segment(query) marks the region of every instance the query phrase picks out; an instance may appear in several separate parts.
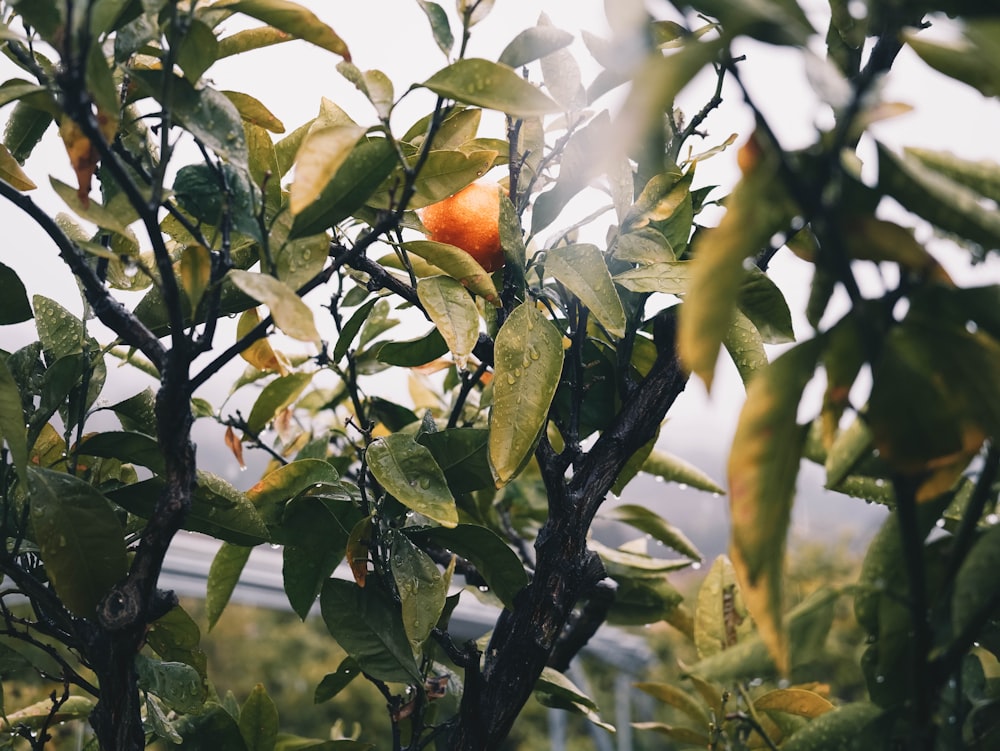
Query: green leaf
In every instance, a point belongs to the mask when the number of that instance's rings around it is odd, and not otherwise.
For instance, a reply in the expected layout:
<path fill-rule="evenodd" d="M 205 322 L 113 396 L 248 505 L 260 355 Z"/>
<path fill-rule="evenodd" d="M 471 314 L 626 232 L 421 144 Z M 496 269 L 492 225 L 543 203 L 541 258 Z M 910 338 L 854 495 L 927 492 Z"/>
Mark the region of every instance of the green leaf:
<path fill-rule="evenodd" d="M 252 551 L 252 547 L 223 542 L 213 559 L 207 579 L 206 601 L 206 616 L 210 630 L 217 623 L 229 601 Z"/>
<path fill-rule="evenodd" d="M 173 185 L 173 190 L 181 207 L 192 216 L 213 226 L 220 226 L 226 218 L 232 221 L 233 227 L 240 232 L 259 241 L 261 237 L 261 231 L 257 217 L 260 199 L 259 190 L 250 182 L 247 171 L 227 164 L 222 165 L 220 169 L 204 164 L 182 166 L 177 172 Z"/>
<path fill-rule="evenodd" d="M 391 142 L 385 138 L 368 137 L 359 141 L 331 180 L 323 189 L 318 199 L 296 214 L 290 237 L 302 237 L 316 234 L 336 225 L 360 209 L 391 173 L 398 163 L 397 153 Z"/>
<path fill-rule="evenodd" d="M 234 269 L 227 276 L 234 285 L 251 297 L 267 305 L 277 327 L 284 333 L 298 340 L 319 344 L 321 338 L 316 328 L 312 311 L 287 284 L 269 275 Z"/>
<path fill-rule="evenodd" d="M 401 248 L 428 261 L 492 304 L 499 305 L 499 294 L 491 277 L 475 259 L 462 249 L 448 244 L 431 241 L 409 241 L 401 244 Z"/>
<path fill-rule="evenodd" d="M 823 340 L 813 339 L 785 353 L 752 380 L 747 390 L 747 398 L 739 418 L 728 464 L 732 528 L 731 555 L 745 598 L 763 639 L 783 674 L 788 668 L 787 643 L 781 625 L 782 609 L 781 584 L 785 546 L 799 465 L 806 432 L 795 420 L 804 387 L 813 377 Z"/>
<path fill-rule="evenodd" d="M 218 52 L 218 41 L 214 32 L 208 25 L 196 19 L 192 19 L 177 49 L 177 63 L 183 71 L 185 79 L 191 84 L 197 86 L 202 76 L 216 61 Z"/>
<path fill-rule="evenodd" d="M 82 617 L 94 618 L 97 605 L 113 585 L 123 578 L 127 570 L 127 561 L 123 527 L 107 499 L 90 485 L 76 477 L 63 473 L 31 467 L 28 472 L 31 495 L 30 515 L 32 527 L 47 574 L 60 598 L 73 613 Z"/>
<path fill-rule="evenodd" d="M 311 487 L 322 485 L 336 485 L 340 479 L 338 473 L 328 462 L 318 459 L 303 459 L 286 464 L 267 474 L 247 492 L 248 499 L 265 523 L 271 526 L 276 526 L 281 518 L 286 503 Z"/>
<path fill-rule="evenodd" d="M 66 702 L 60 704 L 57 711 L 53 712 L 53 704 L 51 699 L 47 698 L 17 711 L 5 715 L 0 723 L 0 731 L 11 733 L 15 732 L 15 728 L 22 726 L 36 730 L 46 727 L 50 727 L 53 722 L 58 724 L 76 720 L 86 719 L 94 709 L 95 704 L 91 699 L 81 696 L 69 696 Z"/>
<path fill-rule="evenodd" d="M 254 403 L 247 421 L 247 429 L 254 434 L 260 433 L 275 416 L 295 402 L 310 383 L 314 373 L 299 372 L 276 378 L 266 385 Z"/>
<path fill-rule="evenodd" d="M 976 161 L 963 159 L 949 152 L 931 150 L 907 146 L 904 150 L 905 156 L 913 158 L 928 168 L 944 175 L 950 179 L 963 185 L 985 197 L 1000 202 L 1000 164 L 993 160 L 980 160 Z"/>
<path fill-rule="evenodd" d="M 723 339 L 723 344 L 733 361 L 745 387 L 749 384 L 750 380 L 762 369 L 767 366 L 768 360 L 763 341 L 760 331 L 746 315 L 737 309 L 732 324 Z"/>
<path fill-rule="evenodd" d="M 25 480 L 28 463 L 28 450 L 26 426 L 20 392 L 6 361 L 0 360 L 0 441 L 5 441 L 9 447 L 15 468 L 19 477 Z"/>
<path fill-rule="evenodd" d="M 540 90 L 517 75 L 510 67 L 479 58 L 466 58 L 458 61 L 441 70 L 424 82 L 424 86 L 440 96 L 502 112 L 514 117 L 528 118 L 558 111 L 560 107 Z"/>
<path fill-rule="evenodd" d="M 222 93 L 209 87 L 196 88 L 183 78 L 172 74 L 168 84 L 162 70 L 130 68 L 130 76 L 144 93 L 158 100 L 165 92 L 169 92 L 170 100 L 159 104 L 169 108 L 174 119 L 221 158 L 239 167 L 246 168 L 248 163 L 247 145 L 240 115 L 233 103 Z"/>
<path fill-rule="evenodd" d="M 11 79 L 0 85 L 0 107 L 33 94 L 46 91 L 45 87 L 20 79 Z"/>
<path fill-rule="evenodd" d="M 691 261 L 667 261 L 643 264 L 637 268 L 624 271 L 615 275 L 614 282 L 633 292 L 644 293 L 660 292 L 666 294 L 682 295 L 687 292 L 694 269 Z"/>
<path fill-rule="evenodd" d="M 782 751 L 822 751 L 833 748 L 852 748 L 859 737 L 863 737 L 864 729 L 876 721 L 882 714 L 882 709 L 875 705 L 867 702 L 857 702 L 844 705 L 817 718 L 798 731 L 782 744 Z M 857 747 L 873 747 L 866 744 Z"/>
<path fill-rule="evenodd" d="M 379 345 L 376 351 L 376 358 L 381 362 L 391 365 L 408 368 L 417 367 L 444 355 L 449 351 L 447 343 L 442 336 L 439 330 L 435 327 L 426 334 L 415 339 L 396 341 L 387 341 Z"/>
<path fill-rule="evenodd" d="M 961 38 L 944 42 L 936 42 L 923 38 L 915 31 L 903 31 L 901 35 L 907 44 L 929 65 L 943 74 L 972 86 L 987 97 L 1000 96 L 1000 46 L 996 43 L 1000 35 L 1000 21 L 988 18 L 982 18 L 961 27 Z"/>
<path fill-rule="evenodd" d="M 956 576 L 951 615 L 953 634 L 958 635 L 963 634 L 967 626 L 981 616 L 984 606 L 995 601 L 1000 590 L 995 577 L 991 574 L 1000 563 L 1000 527 L 994 526 L 980 536 L 963 562 Z"/>
<path fill-rule="evenodd" d="M 37 186 L 24 171 L 5 145 L 0 144 L 0 178 L 17 190 L 22 191 L 36 190 Z"/>
<path fill-rule="evenodd" d="M 426 0 L 417 0 L 418 4 L 426 15 L 430 24 L 435 41 L 445 56 L 449 56 L 455 41 L 451 30 L 446 11 L 437 3 Z"/>
<path fill-rule="evenodd" d="M 4 131 L 3 143 L 17 162 L 23 164 L 54 120 L 54 115 L 46 109 L 37 107 L 20 100 L 15 106 L 8 118 Z"/>
<path fill-rule="evenodd" d="M 3 291 L 3 297 L 0 301 L 0 326 L 29 320 L 32 316 L 31 306 L 28 302 L 28 295 L 24 288 L 24 284 L 14 269 L 0 262 L 0 287 Z"/>
<path fill-rule="evenodd" d="M 350 532 L 362 517 L 362 513 L 348 500 L 351 496 L 350 491 L 339 483 L 316 483 L 288 502 L 284 509 L 280 533 L 284 540 L 282 573 L 286 595 L 294 611 L 304 620 L 314 605 L 324 582 L 334 571 L 344 558 Z"/>
<path fill-rule="evenodd" d="M 399 683 L 420 683 L 422 678 L 412 653 L 407 635 L 395 604 L 383 591 L 373 584 L 362 588 L 353 582 L 328 578 L 323 587 L 320 600 L 322 617 L 330 633 L 338 643 L 358 664 L 360 669 L 380 680 Z"/>
<path fill-rule="evenodd" d="M 139 688 L 154 694 L 169 707 L 179 712 L 196 712 L 202 708 L 207 697 L 206 687 L 201 676 L 195 668 L 182 662 L 174 662 L 152 659 L 142 654 L 134 656 Z"/>
<path fill-rule="evenodd" d="M 453 494 L 465 493 L 492 487 L 493 482 L 488 460 L 488 430 L 480 428 L 454 428 L 420 434 L 417 441 L 428 448 L 443 471 Z"/>
<path fill-rule="evenodd" d="M 297 38 L 301 39 L 349 60 L 351 56 L 346 44 L 336 32 L 305 7 L 287 0 L 223 0 L 214 5 L 213 8 L 226 9 L 246 14 Z"/>
<path fill-rule="evenodd" d="M 596 246 L 589 244 L 563 245 L 546 251 L 545 271 L 569 289 L 611 334 L 619 339 L 625 336 L 625 313 L 610 274 L 603 254 Z"/>
<path fill-rule="evenodd" d="M 445 276 L 434 276 L 417 281 L 417 293 L 425 310 L 446 342 L 454 357 L 458 368 L 464 370 L 470 355 L 478 340 L 479 332 L 479 313 L 474 301 L 466 288 L 453 278 Z"/>
<path fill-rule="evenodd" d="M 278 711 L 274 702 L 267 693 L 262 684 L 257 683 L 241 708 L 239 719 L 239 726 L 240 732 L 246 744 L 247 751 L 274 751 L 278 732 Z"/>
<path fill-rule="evenodd" d="M 221 92 L 234 104 L 245 124 L 251 124 L 272 133 L 281 134 L 285 132 L 285 126 L 261 101 L 250 95 L 243 92 L 225 90 Z M 260 185 L 260 179 L 255 179 L 256 184 Z M 275 174 L 277 171 L 277 164 L 275 164 Z"/>
<path fill-rule="evenodd" d="M 573 35 L 563 30 L 548 25 L 538 25 L 521 31 L 505 48 L 498 59 L 500 63 L 515 69 L 565 47 L 572 43 Z"/>
<path fill-rule="evenodd" d="M 135 242 L 134 233 L 128 228 L 128 224 L 137 218 L 131 207 L 127 208 L 124 216 L 120 216 L 109 206 L 103 205 L 92 199 L 85 203 L 81 200 L 77 189 L 50 176 L 50 186 L 72 211 L 80 217 L 116 234 Z"/>
<path fill-rule="evenodd" d="M 228 751 L 247 751 L 236 719 L 222 706 L 210 701 L 201 713 L 185 715 L 174 727 L 184 740 L 181 748 L 185 751 L 217 751 L 221 749 Z"/>
<path fill-rule="evenodd" d="M 443 472 L 428 449 L 414 441 L 411 436 L 398 433 L 374 440 L 365 452 L 369 468 L 376 479 L 386 490 L 404 505 L 446 527 L 454 527 L 458 522 L 458 514 L 454 498 L 449 489 Z"/>
<path fill-rule="evenodd" d="M 535 698 L 544 706 L 576 712 L 583 715 L 592 723 L 611 733 L 615 732 L 614 726 L 602 721 L 597 712 L 598 708 L 595 702 L 563 674 L 550 667 L 545 667 L 536 682 L 534 692 Z"/>
<path fill-rule="evenodd" d="M 654 512 L 642 506 L 631 504 L 623 504 L 604 512 L 601 517 L 628 525 L 645 533 L 674 550 L 694 560 L 702 561 L 702 556 L 693 543 L 678 529 Z"/>
<path fill-rule="evenodd" d="M 673 726 L 663 723 L 651 721 L 633 722 L 632 727 L 636 729 L 656 732 L 686 747 L 709 747 L 712 742 L 710 738 L 704 734 L 686 727 Z"/>
<path fill-rule="evenodd" d="M 150 436 L 140 433 L 116 431 L 107 431 L 88 435 L 80 444 L 77 451 L 82 455 L 115 458 L 123 462 L 146 467 L 159 474 L 163 474 L 164 468 L 163 457 L 157 441 Z"/>
<path fill-rule="evenodd" d="M 198 482 L 190 511 L 184 522 L 184 529 L 200 532 L 239 545 L 255 545 L 269 540 L 268 529 L 246 496 L 221 478 L 206 472 L 198 472 Z M 132 513 L 147 519 L 154 513 L 156 500 L 163 491 L 164 485 L 162 478 L 155 477 L 148 480 L 128 485 L 108 492 L 108 498 Z"/>
<path fill-rule="evenodd" d="M 795 340 L 791 314 L 784 296 L 774 282 L 765 274 L 754 267 L 746 275 L 740 287 L 738 302 L 739 310 L 751 320 L 759 332 L 763 341 L 769 344 L 789 343 Z"/>
<path fill-rule="evenodd" d="M 503 487 L 517 475 L 529 459 L 548 418 L 548 412 L 559 383 L 564 358 L 561 334 L 535 307 L 533 302 L 525 302 L 514 309 L 497 334 L 494 349 L 494 397 L 490 417 L 489 453 L 497 487 Z"/>
<path fill-rule="evenodd" d="M 444 548 L 469 561 L 474 565 L 489 587 L 508 608 L 512 608 L 515 596 L 527 585 L 528 579 L 521 561 L 510 547 L 495 533 L 483 526 L 463 523 L 452 529 L 434 528 L 411 533 L 411 537 L 420 545 L 424 540 Z"/>
<path fill-rule="evenodd" d="M 726 493 L 724 489 L 702 471 L 679 457 L 653 448 L 640 470 L 668 481 L 686 485 L 701 490 L 721 495 Z"/>
<path fill-rule="evenodd" d="M 200 646 L 201 634 L 199 627 L 187 612 L 181 606 L 176 606 L 151 624 L 146 634 L 146 642 L 161 659 L 169 661 L 186 663 L 197 670 L 203 682 L 207 687 L 207 656 Z"/>
<path fill-rule="evenodd" d="M 310 130 L 296 153 L 295 162 L 296 167 L 294 179 L 290 188 L 289 209 L 293 215 L 297 215 L 319 198 L 327 184 L 335 177 L 339 169 L 346 161 L 365 132 L 365 128 L 354 125 L 337 125 Z"/>
<path fill-rule="evenodd" d="M 358 663 L 352 657 L 346 657 L 339 665 L 336 672 L 326 674 L 316 688 L 314 696 L 314 703 L 319 704 L 334 698 L 361 673 Z"/>
<path fill-rule="evenodd" d="M 879 143 L 879 186 L 909 210 L 947 232 L 968 240 L 987 250 L 1000 249 L 1000 213 L 982 206 L 982 197 L 973 190 L 937 171 L 931 169 L 912 157 L 896 155 Z"/>
<path fill-rule="evenodd" d="M 402 622 L 413 651 L 419 650 L 437 624 L 445 605 L 449 582 L 429 556 L 417 547 L 402 532 L 395 532 L 391 537 L 390 557 L 392 573 L 400 599 Z"/>
<path fill-rule="evenodd" d="M 454 149 L 431 151 L 424 161 L 414 185 L 415 192 L 406 208 L 419 209 L 440 201 L 456 193 L 487 173 L 494 166 L 499 152 L 493 149 L 479 149 L 469 152 Z M 389 176 L 380 190 L 369 198 L 367 203 L 376 208 L 387 209 L 395 207 L 401 172 Z M 411 168 L 418 157 L 413 157 L 409 160 Z"/>

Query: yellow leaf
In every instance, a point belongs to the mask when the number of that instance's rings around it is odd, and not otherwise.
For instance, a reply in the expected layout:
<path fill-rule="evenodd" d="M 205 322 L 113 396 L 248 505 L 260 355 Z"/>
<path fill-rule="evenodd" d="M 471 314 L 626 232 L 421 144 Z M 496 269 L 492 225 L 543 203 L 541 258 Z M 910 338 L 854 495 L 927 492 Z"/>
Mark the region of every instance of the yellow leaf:
<path fill-rule="evenodd" d="M 241 469 L 247 469 L 243 457 L 242 442 L 233 429 L 232 426 L 228 426 L 224 438 L 225 444 L 232 452 L 238 462 Z"/>
<path fill-rule="evenodd" d="M 197 309 L 205 290 L 209 285 L 211 277 L 211 258 L 208 249 L 200 245 L 184 247 L 180 262 L 180 270 L 183 287 L 188 297 L 192 310 Z"/>
<path fill-rule="evenodd" d="M 284 354 L 276 351 L 272 348 L 268 339 L 264 338 L 256 341 L 240 352 L 241 357 L 251 365 L 259 370 L 277 372 L 282 376 L 287 375 L 290 369 L 290 364 Z M 241 339 L 261 322 L 257 308 L 250 308 L 241 315 L 237 327 L 237 340 Z"/>
<path fill-rule="evenodd" d="M 234 269 L 229 272 L 228 277 L 239 289 L 268 307 L 277 327 L 291 338 L 320 344 L 320 336 L 315 326 L 312 310 L 304 303 L 288 285 L 269 275 Z"/>
<path fill-rule="evenodd" d="M 30 179 L 9 151 L 6 146 L 0 143 L 0 178 L 19 191 L 27 191 L 36 189 L 37 185 Z"/>
<path fill-rule="evenodd" d="M 782 581 L 785 545 L 799 466 L 807 429 L 797 424 L 796 416 L 803 389 L 814 374 L 822 339 L 812 339 L 790 350 L 753 378 L 747 389 L 747 398 L 739 418 L 728 463 L 732 533 L 730 555 L 744 599 L 763 640 L 780 671 L 785 674 L 789 667 L 787 642 L 782 623 Z"/>
<path fill-rule="evenodd" d="M 294 179 L 290 188 L 289 209 L 294 216 L 312 204 L 335 175 L 340 167 L 346 160 L 365 131 L 362 126 L 352 125 L 338 125 L 311 130 L 306 136 L 296 153 Z"/>

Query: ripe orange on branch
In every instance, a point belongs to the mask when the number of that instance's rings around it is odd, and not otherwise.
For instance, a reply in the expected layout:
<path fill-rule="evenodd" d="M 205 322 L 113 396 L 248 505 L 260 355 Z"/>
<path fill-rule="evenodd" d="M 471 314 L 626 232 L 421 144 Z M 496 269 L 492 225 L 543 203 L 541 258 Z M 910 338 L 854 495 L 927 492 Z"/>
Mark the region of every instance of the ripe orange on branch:
<path fill-rule="evenodd" d="M 456 246 L 467 252 L 489 273 L 504 267 L 504 259 L 499 233 L 500 187 L 494 183 L 472 183 L 450 197 L 425 207 L 421 213 L 421 220 L 428 231 L 430 240 Z"/>

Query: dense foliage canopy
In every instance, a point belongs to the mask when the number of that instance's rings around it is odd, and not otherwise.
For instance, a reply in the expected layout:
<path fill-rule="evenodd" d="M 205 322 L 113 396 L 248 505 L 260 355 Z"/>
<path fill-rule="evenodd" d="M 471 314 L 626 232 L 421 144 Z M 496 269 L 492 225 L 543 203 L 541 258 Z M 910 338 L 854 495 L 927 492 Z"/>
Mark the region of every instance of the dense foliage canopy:
<path fill-rule="evenodd" d="M 979 264 L 1000 247 L 1000 166 L 930 149 L 894 149 L 872 140 L 871 125 L 906 109 L 883 98 L 881 84 L 905 44 L 937 71 L 989 98 L 1000 94 L 1000 17 L 977 0 L 838 0 L 805 9 L 794 0 L 692 0 L 646 9 L 642 2 L 606 2 L 610 37 L 583 34 L 583 48 L 545 17 L 513 38 L 496 60 L 474 56 L 476 33 L 488 23 L 493 0 L 418 1 L 429 25 L 412 33 L 443 65 L 424 81 L 399 81 L 352 63 L 351 42 L 304 6 L 284 0 L 2 0 L 0 47 L 17 74 L 0 85 L 6 123 L 0 157 L 2 212 L 23 214 L 45 234 L 83 295 L 81 317 L 0 261 L 0 326 L 34 320 L 38 341 L 0 355 L 0 573 L 0 674 L 6 683 L 31 670 L 55 687 L 46 701 L 5 708 L 0 747 L 42 747 L 57 722 L 89 718 L 95 748 L 126 751 L 158 742 L 223 749 L 499 749 L 531 694 L 614 731 L 565 671 L 601 625 L 667 622 L 693 642 L 699 658 L 678 682 L 639 684 L 679 717 L 636 726 L 698 748 L 986 748 L 996 742 L 1000 534 L 994 513 L 1000 427 L 1000 286 L 959 286 L 929 251 L 929 226 Z M 286 598 L 303 620 L 317 604 L 328 633 L 348 655 L 316 687 L 319 702 L 364 679 L 385 697 L 393 737 L 305 739 L 286 734 L 263 685 L 241 704 L 212 683 L 197 624 L 158 583 L 164 557 L 180 529 L 222 541 L 207 583 L 207 626 L 218 622 L 254 546 L 281 545 Z M 856 586 L 821 588 L 793 607 L 783 582 L 786 540 L 801 461 L 821 463 L 829 489 L 888 505 L 893 511 L 869 548 Z M 371 106 L 353 113 L 324 98 L 314 118 L 289 130 L 262 100 L 212 79 L 216 61 L 296 39 L 318 47 Z M 748 390 L 729 457 L 726 487 L 655 445 L 670 409 L 692 376 L 711 386 L 721 352 L 733 360 Z M 684 533 L 641 504 L 607 504 L 642 472 L 730 498 L 731 552 L 712 563 L 694 603 L 685 604 L 670 575 L 702 559 Z M 743 79 L 755 58 L 737 54 L 747 40 L 788 50 L 813 67 L 824 114 L 805 148 L 786 149 Z M 868 697 L 847 703 L 809 667 L 823 647 L 836 605 L 848 597 L 869 640 L 861 660 Z M 273 459 L 256 485 L 243 493 L 199 463 L 191 432 L 195 419 L 217 422 L 238 462 L 248 446 Z M 428 234 L 420 213 L 484 178 L 501 182 L 451 222 L 496 230 L 503 260 L 463 249 L 466 233 Z M 776 253 L 795 253 L 812 266 L 806 332 L 794 330 L 788 303 L 767 272 Z M 495 602 L 499 616 L 485 643 L 453 640 L 448 622 L 460 599 Z M 672 549 L 668 559 L 633 544 L 614 549 L 589 537 L 599 515 Z M 725 93 L 742 98 L 755 123 L 752 132 L 716 138 L 712 119 Z M 740 175 L 730 192 L 700 182 L 698 167 L 738 142 Z M 64 146 L 76 184 L 38 174 L 29 156 Z M 227 389 L 250 405 L 246 415 L 205 388 L 237 357 L 248 367 Z M 122 399 L 110 363 L 149 374 L 156 385 Z M 699 108 L 682 113 L 674 101 L 698 75 L 712 81 Z M 428 106 L 414 122 L 399 122 L 397 104 L 424 94 Z M 55 213 L 31 197 L 41 183 L 65 206 Z M 600 73 L 585 81 L 575 54 L 587 54 Z M 812 381 L 822 384 L 821 405 L 802 397 Z M 6 237 L 0 259 L 27 252 Z"/>

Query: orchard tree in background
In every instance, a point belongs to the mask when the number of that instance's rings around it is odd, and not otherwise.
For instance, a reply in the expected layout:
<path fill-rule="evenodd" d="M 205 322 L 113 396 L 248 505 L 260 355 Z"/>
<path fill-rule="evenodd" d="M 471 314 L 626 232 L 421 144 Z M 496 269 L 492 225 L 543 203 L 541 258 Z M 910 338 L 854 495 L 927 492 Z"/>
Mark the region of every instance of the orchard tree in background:
<path fill-rule="evenodd" d="M 607 2 L 612 38 L 583 38 L 601 73 L 583 82 L 566 33 L 543 19 L 514 38 L 495 63 L 470 54 L 492 1 L 460 0 L 454 10 L 419 0 L 445 65 L 424 82 L 398 81 L 352 64 L 348 40 L 289 0 L 4 0 L 0 5 L 2 51 L 23 73 L 0 86 L 6 121 L 0 167 L 4 212 L 23 211 L 48 237 L 84 295 L 82 319 L 41 293 L 30 300 L 14 270 L 1 264 L 0 324 L 35 320 L 39 341 L 0 357 L 0 523 L 6 544 L 0 555 L 0 675 L 31 669 L 54 687 L 48 701 L 5 709 L 2 746 L 42 748 L 57 722 L 88 717 L 99 749 L 140 749 L 152 741 L 224 749 L 498 749 L 531 694 L 611 728 L 563 673 L 600 625 L 668 622 L 693 640 L 701 658 L 680 683 L 641 683 L 641 688 L 681 712 L 681 722 L 638 724 L 688 745 L 715 748 L 985 748 L 996 742 L 1000 537 L 994 514 L 1000 426 L 1000 287 L 957 287 L 911 229 L 930 224 L 980 262 L 1000 246 L 1000 166 L 968 162 L 943 151 L 877 149 L 877 176 L 862 175 L 856 150 L 873 122 L 901 111 L 878 87 L 904 44 L 938 70 L 990 98 L 1000 92 L 1000 17 L 976 0 L 833 1 L 810 17 L 792 0 L 694 0 L 652 19 L 639 2 Z M 197 625 L 156 582 L 171 540 L 183 528 L 223 540 L 208 581 L 209 626 L 219 618 L 254 545 L 281 545 L 288 603 L 304 619 L 317 599 L 328 631 L 349 656 L 317 686 L 317 701 L 333 696 L 360 675 L 385 695 L 393 737 L 309 741 L 278 732 L 277 710 L 261 686 L 241 705 L 210 684 Z M 641 471 L 721 493 L 704 473 L 654 447 L 663 421 L 692 373 L 709 385 L 723 347 L 748 386 L 728 465 L 732 550 L 712 565 L 692 610 L 667 578 L 701 557 L 681 532 L 642 505 L 602 506 Z M 802 458 L 825 464 L 827 487 L 892 507 L 851 589 L 823 588 L 787 612 L 781 571 L 797 473 Z M 351 114 L 325 99 L 316 118 L 290 132 L 252 93 L 219 90 L 208 76 L 215 61 L 297 38 L 331 52 L 330 67 L 366 95 L 372 109 Z M 753 62 L 730 47 L 748 38 L 812 55 L 821 32 L 827 42 L 825 99 L 836 120 L 804 150 L 785 150 L 742 79 Z M 837 599 L 850 596 L 869 643 L 862 658 L 869 698 L 844 705 L 808 664 L 822 648 Z M 756 122 L 739 152 L 742 177 L 728 196 L 698 183 L 697 166 L 736 140 L 703 137 L 724 91 L 743 97 Z M 260 482 L 244 494 L 198 465 L 190 430 L 195 419 L 215 420 L 237 459 L 248 445 L 274 458 Z M 798 254 L 815 268 L 806 315 L 814 330 L 769 364 L 764 344 L 792 342 L 791 312 L 766 270 L 777 252 Z M 487 644 L 457 643 L 448 630 L 457 601 L 474 595 L 503 606 Z M 632 546 L 611 550 L 587 536 L 598 513 L 667 544 L 677 556 L 660 559 Z M 250 366 L 230 389 L 258 389 L 248 415 L 206 402 L 201 388 L 239 356 Z M 56 128 L 76 177 L 74 186 L 36 173 L 27 157 Z M 109 359 L 149 372 L 158 385 L 120 401 L 105 387 Z M 717 85 L 699 112 L 678 112 L 673 99 L 701 71 L 713 72 Z M 430 92 L 427 115 L 404 128 L 392 115 L 402 89 Z M 503 185 L 477 189 L 473 208 L 449 198 L 500 166 Z M 30 194 L 45 179 L 68 211 L 51 215 Z M 380 392 L 383 370 L 408 378 L 410 401 Z M 826 391 L 815 416 L 800 404 L 805 387 L 822 373 Z M 568 227 L 562 211 L 597 197 L 599 209 Z M 484 110 L 505 115 L 505 133 L 479 133 Z M 882 289 L 863 295 L 857 277 L 875 265 Z M 396 336 L 397 318 L 424 322 L 416 339 Z M 948 44 L 923 31 L 955 17 Z M 121 429 L 92 429 L 93 416 L 113 412 Z M 704 208 L 722 202 L 721 219 L 699 223 Z M 227 33 L 230 16 L 252 20 L 250 29 Z M 603 95 L 621 90 L 625 103 L 609 112 Z M 330 577 L 345 559 L 354 580 Z M 31 251 L 6 241 L 3 258 Z M 829 304 L 840 289 L 850 305 Z"/>

